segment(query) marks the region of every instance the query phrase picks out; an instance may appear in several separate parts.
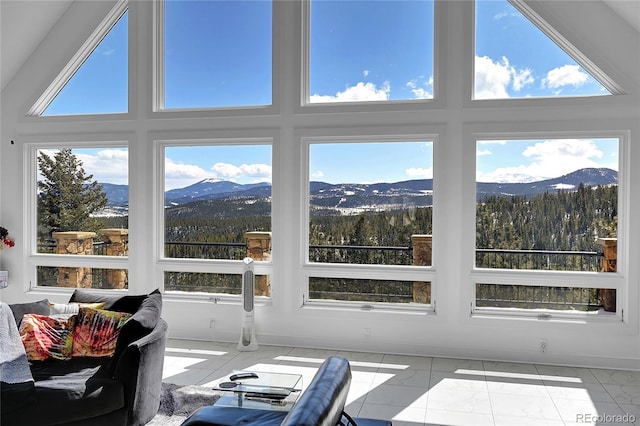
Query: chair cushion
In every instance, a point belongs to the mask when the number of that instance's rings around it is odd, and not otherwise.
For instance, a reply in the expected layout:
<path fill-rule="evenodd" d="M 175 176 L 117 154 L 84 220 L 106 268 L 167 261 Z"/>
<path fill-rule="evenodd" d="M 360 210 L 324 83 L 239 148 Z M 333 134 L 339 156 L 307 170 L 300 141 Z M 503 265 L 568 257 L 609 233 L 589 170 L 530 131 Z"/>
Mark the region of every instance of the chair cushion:
<path fill-rule="evenodd" d="M 124 405 L 124 392 L 122 383 L 111 379 L 106 373 L 107 360 L 103 358 L 78 357 L 68 361 L 51 360 L 33 363 L 31 368 L 35 381 L 37 410 L 26 410 L 21 413 L 22 424 L 27 425 L 43 424 L 42 419 L 46 419 L 49 424 L 64 424 L 105 414 L 121 409 Z"/>
<path fill-rule="evenodd" d="M 43 299 L 41 301 L 9 305 L 11 309 L 19 329 L 23 315 L 27 314 L 50 315 L 50 307 L 48 299 Z"/>
<path fill-rule="evenodd" d="M 141 304 L 148 295 L 127 295 L 115 294 L 111 295 L 97 294 L 91 292 L 83 289 L 76 289 L 68 302 L 91 303 L 104 303 L 104 309 L 108 310 L 133 314 L 137 311 Z"/>
<path fill-rule="evenodd" d="M 122 327 L 116 345 L 112 360 L 109 366 L 109 374 L 113 376 L 117 362 L 120 356 L 129 344 L 137 340 L 150 333 L 156 326 L 160 318 L 162 309 L 162 295 L 159 290 L 153 290 L 142 302 L 139 308 L 127 322 Z"/>

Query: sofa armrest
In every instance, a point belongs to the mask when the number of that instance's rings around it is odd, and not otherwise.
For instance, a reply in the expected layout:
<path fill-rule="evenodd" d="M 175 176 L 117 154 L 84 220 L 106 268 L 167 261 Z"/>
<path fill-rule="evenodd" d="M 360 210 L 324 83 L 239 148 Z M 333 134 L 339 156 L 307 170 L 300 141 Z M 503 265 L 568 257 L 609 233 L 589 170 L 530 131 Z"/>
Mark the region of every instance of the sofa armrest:
<path fill-rule="evenodd" d="M 160 402 L 161 387 L 168 326 L 165 320 L 160 319 L 154 329 L 147 335 L 129 344 L 120 355 L 115 366 L 114 378 L 122 382 L 124 387 L 125 404 L 128 408 L 127 421 L 127 426 L 144 425 L 154 417 L 158 410 Z"/>

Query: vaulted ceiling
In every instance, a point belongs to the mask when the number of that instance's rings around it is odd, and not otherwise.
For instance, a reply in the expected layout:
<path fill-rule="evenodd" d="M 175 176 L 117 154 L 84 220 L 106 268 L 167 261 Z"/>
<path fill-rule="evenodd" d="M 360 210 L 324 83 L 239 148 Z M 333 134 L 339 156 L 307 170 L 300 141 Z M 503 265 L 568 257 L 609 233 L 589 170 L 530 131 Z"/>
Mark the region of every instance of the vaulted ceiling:
<path fill-rule="evenodd" d="M 2 0 L 0 4 L 0 55 L 0 86 L 3 90 L 7 84 L 14 76 L 60 18 L 75 0 Z M 600 0 L 605 3 L 624 21 L 640 33 L 640 0 Z"/>

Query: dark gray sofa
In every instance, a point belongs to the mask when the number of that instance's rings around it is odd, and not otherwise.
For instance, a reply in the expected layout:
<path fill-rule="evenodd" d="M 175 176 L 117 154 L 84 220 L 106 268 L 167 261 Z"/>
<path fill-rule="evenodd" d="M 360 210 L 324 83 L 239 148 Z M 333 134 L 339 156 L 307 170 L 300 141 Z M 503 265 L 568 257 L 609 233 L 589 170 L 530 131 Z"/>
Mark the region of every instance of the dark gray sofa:
<path fill-rule="evenodd" d="M 86 426 L 131 426 L 144 425 L 154 417 L 159 408 L 164 357 L 167 335 L 167 323 L 161 318 L 162 296 L 157 290 L 147 295 L 100 295 L 84 290 L 76 290 L 69 301 L 86 303 L 105 302 L 104 309 L 121 312 L 127 312 L 133 315 L 122 328 L 112 357 L 75 357 L 70 360 L 48 360 L 29 363 L 34 382 L 15 385 L 2 384 L 2 396 L 0 425 L 5 426 L 46 426 L 51 425 Z M 30 309 L 27 304 L 10 306 L 17 320 Z M 31 308 L 32 313 L 40 313 L 37 308 Z"/>
<path fill-rule="evenodd" d="M 183 422 L 181 426 L 231 426 L 240 425 L 263 426 L 335 426 L 339 425 L 348 426 L 391 426 L 391 421 L 363 418 L 352 418 L 344 410 L 351 381 L 351 372 L 348 360 L 339 356 L 332 356 L 325 360 L 312 380 L 293 408 L 289 412 L 229 407 L 212 405 L 203 407 L 197 410 Z"/>

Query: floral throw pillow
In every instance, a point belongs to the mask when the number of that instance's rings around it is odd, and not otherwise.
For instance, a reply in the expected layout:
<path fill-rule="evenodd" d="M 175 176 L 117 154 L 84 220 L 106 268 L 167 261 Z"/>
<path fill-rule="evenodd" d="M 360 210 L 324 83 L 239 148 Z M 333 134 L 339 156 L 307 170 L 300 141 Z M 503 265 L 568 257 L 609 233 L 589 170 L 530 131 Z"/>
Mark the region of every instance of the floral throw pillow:
<path fill-rule="evenodd" d="M 113 355 L 116 346 L 116 342 L 121 328 L 131 316 L 131 314 L 105 310 L 80 307 L 73 335 L 73 345 L 72 356 L 99 357 L 105 357 Z"/>
<path fill-rule="evenodd" d="M 43 361 L 51 358 L 62 360 L 67 360 L 71 358 L 72 354 L 73 333 L 76 316 L 53 317 L 35 314 L 24 314 L 19 331 L 29 361 Z"/>

